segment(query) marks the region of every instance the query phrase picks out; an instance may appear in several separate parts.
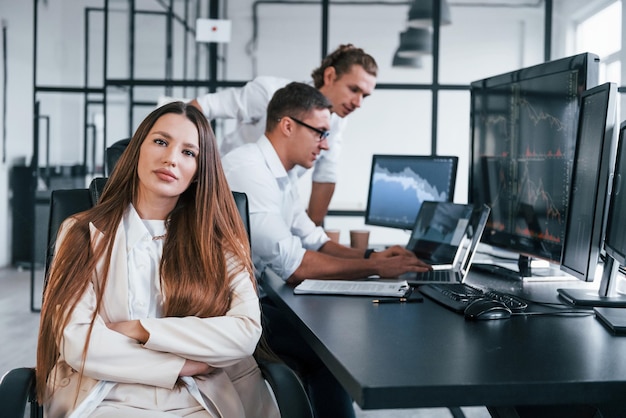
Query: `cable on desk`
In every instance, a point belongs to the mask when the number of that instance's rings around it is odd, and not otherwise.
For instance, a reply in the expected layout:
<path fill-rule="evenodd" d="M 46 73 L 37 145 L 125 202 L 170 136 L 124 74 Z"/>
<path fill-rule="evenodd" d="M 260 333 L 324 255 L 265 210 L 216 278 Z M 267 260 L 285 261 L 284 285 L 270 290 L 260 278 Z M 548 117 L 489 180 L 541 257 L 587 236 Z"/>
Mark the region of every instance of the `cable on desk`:
<path fill-rule="evenodd" d="M 596 314 L 592 311 L 576 310 L 559 310 L 561 311 L 545 312 L 528 311 L 522 312 L 512 313 L 511 316 L 565 316 L 578 317 L 594 315 Z"/>
<path fill-rule="evenodd" d="M 511 295 L 525 302 L 529 305 L 532 305 L 530 304 L 547 307 L 557 310 L 547 312 L 545 311 L 540 312 L 534 311 L 513 312 L 511 316 L 568 316 L 577 317 L 594 315 L 593 310 L 573 309 L 562 309 L 562 307 L 569 307 L 570 305 L 563 303 L 555 302 L 537 301 L 517 295 Z"/>
<path fill-rule="evenodd" d="M 564 307 L 570 308 L 570 304 L 556 302 L 538 301 L 518 295 L 511 294 L 512 296 L 525 302 L 530 306 L 531 304 L 556 309 L 555 311 L 547 312 L 526 311 L 512 314 L 515 316 L 541 316 L 539 315 L 548 316 L 585 316 L 594 314 L 593 310 L 571 309 L 561 309 Z"/>
<path fill-rule="evenodd" d="M 530 305 L 531 304 L 548 307 L 556 309 L 564 307 L 569 307 L 572 306 L 568 304 L 563 302 L 557 302 L 539 301 L 535 300 L 515 294 L 510 294 L 513 296 L 525 302 Z M 507 292 L 502 292 L 505 293 Z M 583 312 L 585 311 L 580 311 Z"/>
<path fill-rule="evenodd" d="M 565 307 L 570 307 L 572 306 L 566 303 L 556 302 L 541 301 L 537 301 L 530 299 L 517 296 L 518 298 L 523 300 L 527 302 L 527 303 L 531 303 L 539 306 L 543 306 L 552 308 L 557 309 Z"/>

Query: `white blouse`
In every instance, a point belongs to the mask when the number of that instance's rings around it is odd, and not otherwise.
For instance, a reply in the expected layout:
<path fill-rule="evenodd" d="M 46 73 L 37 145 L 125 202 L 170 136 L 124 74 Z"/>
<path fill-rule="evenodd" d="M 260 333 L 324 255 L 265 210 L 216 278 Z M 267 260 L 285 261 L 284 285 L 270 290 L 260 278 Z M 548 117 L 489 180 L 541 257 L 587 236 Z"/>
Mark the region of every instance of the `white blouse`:
<path fill-rule="evenodd" d="M 128 283 L 129 297 L 128 303 L 129 309 L 129 315 L 130 319 L 157 318 L 162 316 L 163 301 L 160 284 L 159 273 L 159 266 L 162 255 L 165 232 L 165 220 L 142 220 L 132 205 L 123 220 L 123 225 L 125 229 L 127 238 Z"/>

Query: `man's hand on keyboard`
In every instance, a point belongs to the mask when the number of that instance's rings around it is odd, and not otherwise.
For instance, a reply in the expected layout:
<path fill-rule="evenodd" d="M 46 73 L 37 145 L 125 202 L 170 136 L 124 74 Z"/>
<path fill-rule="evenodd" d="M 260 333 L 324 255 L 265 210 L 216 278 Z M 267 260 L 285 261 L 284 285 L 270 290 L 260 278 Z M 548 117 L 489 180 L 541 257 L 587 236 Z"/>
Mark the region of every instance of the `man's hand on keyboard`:
<path fill-rule="evenodd" d="M 432 270 L 432 267 L 428 264 L 419 259 L 412 253 L 401 247 L 397 246 L 397 248 L 392 247 L 381 252 L 372 254 L 371 258 L 375 261 L 379 277 L 396 277 L 404 273 L 411 272 L 423 272 Z"/>

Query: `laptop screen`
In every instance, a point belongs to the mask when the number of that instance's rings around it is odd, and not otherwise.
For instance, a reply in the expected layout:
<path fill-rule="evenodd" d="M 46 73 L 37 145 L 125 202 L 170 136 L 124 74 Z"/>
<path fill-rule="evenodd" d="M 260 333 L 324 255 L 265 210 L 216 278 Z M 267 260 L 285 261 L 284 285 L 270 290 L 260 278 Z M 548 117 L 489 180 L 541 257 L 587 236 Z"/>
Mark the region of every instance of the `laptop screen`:
<path fill-rule="evenodd" d="M 469 226 L 466 231 L 463 241 L 459 250 L 459 254 L 456 265 L 464 276 L 468 273 L 476 250 L 486 226 L 491 210 L 487 205 L 478 205 L 473 208 L 473 212 Z"/>
<path fill-rule="evenodd" d="M 446 202 L 424 201 L 418 213 L 407 248 L 415 253 L 417 257 L 432 265 L 452 265 L 455 261 L 472 216 L 473 206 Z"/>

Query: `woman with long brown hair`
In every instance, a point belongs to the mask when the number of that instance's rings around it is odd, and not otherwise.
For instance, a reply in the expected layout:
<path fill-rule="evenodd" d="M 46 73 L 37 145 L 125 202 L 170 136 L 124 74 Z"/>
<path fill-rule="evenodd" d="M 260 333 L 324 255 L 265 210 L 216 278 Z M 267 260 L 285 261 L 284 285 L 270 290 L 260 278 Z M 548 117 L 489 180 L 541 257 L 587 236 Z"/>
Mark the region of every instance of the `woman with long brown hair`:
<path fill-rule="evenodd" d="M 60 231 L 44 297 L 37 355 L 37 394 L 49 417 L 159 417 L 164 416 L 213 417 L 278 416 L 278 411 L 252 355 L 261 335 L 260 311 L 246 233 L 224 176 L 212 131 L 205 117 L 195 108 L 176 101 L 156 109 L 141 123 L 107 183 L 98 204 L 66 221 Z"/>

